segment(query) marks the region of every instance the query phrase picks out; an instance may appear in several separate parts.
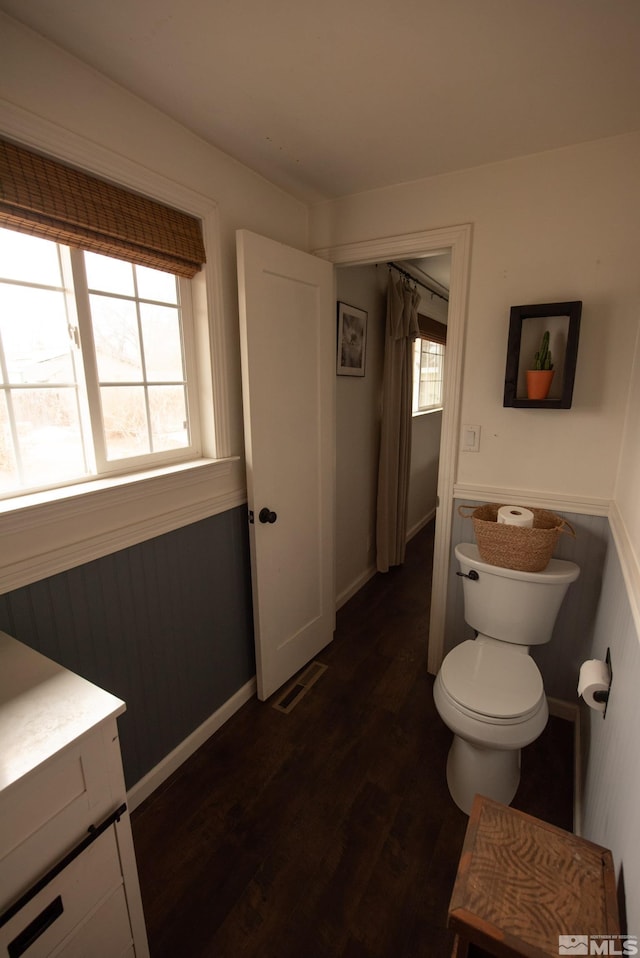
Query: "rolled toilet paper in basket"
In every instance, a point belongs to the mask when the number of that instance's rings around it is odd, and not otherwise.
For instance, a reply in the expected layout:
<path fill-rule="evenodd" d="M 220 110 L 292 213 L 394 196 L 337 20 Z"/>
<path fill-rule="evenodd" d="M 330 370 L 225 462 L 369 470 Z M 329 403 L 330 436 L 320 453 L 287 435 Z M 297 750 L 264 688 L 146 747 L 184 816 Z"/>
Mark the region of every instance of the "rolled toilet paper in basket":
<path fill-rule="evenodd" d="M 516 505 L 505 505 L 498 508 L 497 521 L 500 524 L 514 525 L 520 527 L 533 528 L 534 514 L 528 509 L 524 507 Z"/>

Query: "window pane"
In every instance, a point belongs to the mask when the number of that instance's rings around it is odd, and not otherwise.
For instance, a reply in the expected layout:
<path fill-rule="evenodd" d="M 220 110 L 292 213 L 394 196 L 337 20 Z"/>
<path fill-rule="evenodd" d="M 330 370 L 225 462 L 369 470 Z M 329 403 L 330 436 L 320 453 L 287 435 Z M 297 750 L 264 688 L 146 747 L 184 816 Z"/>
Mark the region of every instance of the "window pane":
<path fill-rule="evenodd" d="M 136 266 L 136 274 L 138 289 L 139 298 L 174 304 L 178 304 L 178 284 L 175 276 L 169 273 L 142 266 Z"/>
<path fill-rule="evenodd" d="M 178 309 L 141 304 L 140 309 L 147 381 L 167 381 L 180 382 L 184 381 L 181 338 Z"/>
<path fill-rule="evenodd" d="M 0 497 L 21 489 L 44 488 L 81 479 L 91 473 L 110 474 L 121 459 L 151 456 L 150 463 L 162 463 L 172 451 L 188 449 L 193 440 L 190 429 L 183 319 L 189 322 L 188 305 L 180 305 L 180 283 L 174 275 L 0 228 Z M 104 440 L 94 451 L 92 438 L 102 432 Z M 73 287 L 80 281 L 80 296 Z"/>
<path fill-rule="evenodd" d="M 60 268 L 56 243 L 11 230 L 0 228 L 0 274 L 3 278 L 52 286 L 61 286 Z"/>
<path fill-rule="evenodd" d="M 108 460 L 118 459 L 150 453 L 144 387 L 122 386 L 107 387 L 100 389 L 104 425 L 105 439 Z"/>
<path fill-rule="evenodd" d="M 151 419 L 152 439 L 154 451 L 168 450 L 187 446 L 189 440 L 187 427 L 186 402 L 184 386 L 150 386 L 149 391 L 149 404 Z"/>
<path fill-rule="evenodd" d="M 130 263 L 96 253 L 84 252 L 87 278 L 87 284 L 90 290 L 96 290 L 130 296 L 134 295 L 133 267 Z"/>
<path fill-rule="evenodd" d="M 136 309 L 135 302 L 96 295 L 90 295 L 90 302 L 99 380 L 103 382 L 140 382 L 142 378 L 142 367 Z"/>
<path fill-rule="evenodd" d="M 13 446 L 5 395 L 3 391 L 0 395 L 0 493 L 5 493 L 18 487 L 19 479 Z"/>
<path fill-rule="evenodd" d="M 413 413 L 435 408 L 442 407 L 443 366 L 444 362 L 444 345 L 420 337 L 415 343 L 414 356 L 413 404 Z"/>
<path fill-rule="evenodd" d="M 86 473 L 86 469 L 78 411 L 76 392 L 73 388 L 49 388 L 45 389 L 13 389 L 11 395 L 25 486 L 48 485 L 68 479 L 78 478 Z"/>
<path fill-rule="evenodd" d="M 0 288 L 0 330 L 10 382 L 24 383 L 75 382 L 64 293 L 2 284 Z"/>

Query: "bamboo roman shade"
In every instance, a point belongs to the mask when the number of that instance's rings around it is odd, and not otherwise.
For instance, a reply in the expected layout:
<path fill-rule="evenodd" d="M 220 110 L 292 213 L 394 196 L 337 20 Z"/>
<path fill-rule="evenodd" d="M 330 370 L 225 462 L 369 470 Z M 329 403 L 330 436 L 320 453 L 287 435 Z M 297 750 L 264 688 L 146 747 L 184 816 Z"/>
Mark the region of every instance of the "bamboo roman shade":
<path fill-rule="evenodd" d="M 4 140 L 0 140 L 0 226 L 72 246 L 115 257 L 190 278 L 196 274 L 206 260 L 200 221 L 194 217 L 65 165 Z"/>
<path fill-rule="evenodd" d="M 420 334 L 431 341 L 445 345 L 446 343 L 447 325 L 432 319 L 422 314 L 418 314 L 418 321 Z"/>

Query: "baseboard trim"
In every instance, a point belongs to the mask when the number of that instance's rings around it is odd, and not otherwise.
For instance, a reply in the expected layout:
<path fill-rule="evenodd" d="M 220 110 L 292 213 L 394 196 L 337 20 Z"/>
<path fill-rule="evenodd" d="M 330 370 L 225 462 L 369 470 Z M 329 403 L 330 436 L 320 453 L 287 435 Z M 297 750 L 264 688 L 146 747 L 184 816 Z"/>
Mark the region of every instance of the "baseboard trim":
<path fill-rule="evenodd" d="M 552 716 L 564 719 L 574 723 L 577 721 L 578 709 L 578 705 L 558 698 L 547 697 L 549 711 Z"/>
<path fill-rule="evenodd" d="M 336 612 L 344 605 L 376 574 L 377 570 L 375 566 L 370 566 L 339 595 L 336 598 Z"/>
<path fill-rule="evenodd" d="M 408 542 L 416 535 L 431 521 L 435 518 L 436 513 L 436 509 L 434 508 L 424 517 L 420 520 L 407 532 L 406 541 Z"/>
<path fill-rule="evenodd" d="M 371 566 L 366 569 L 344 590 L 340 594 L 336 596 L 336 612 L 351 599 L 377 572 L 376 566 Z M 435 518 L 436 510 L 433 509 L 407 532 L 406 541 L 408 542 L 416 535 L 431 521 Z"/>
<path fill-rule="evenodd" d="M 255 676 L 240 689 L 141 779 L 128 790 L 127 796 L 129 811 L 133 811 L 145 800 L 237 711 L 256 694 L 257 686 Z"/>
<path fill-rule="evenodd" d="M 556 698 L 548 697 L 549 714 L 572 722 L 574 731 L 573 758 L 574 791 L 573 798 L 573 830 L 576 835 L 581 836 L 582 820 L 581 756 L 580 727 L 580 716 L 578 703 L 572 703 Z"/>
<path fill-rule="evenodd" d="M 574 802 L 573 831 L 577 836 L 582 837 L 583 802 L 582 789 L 582 752 L 581 729 L 580 713 L 578 708 L 574 725 Z"/>

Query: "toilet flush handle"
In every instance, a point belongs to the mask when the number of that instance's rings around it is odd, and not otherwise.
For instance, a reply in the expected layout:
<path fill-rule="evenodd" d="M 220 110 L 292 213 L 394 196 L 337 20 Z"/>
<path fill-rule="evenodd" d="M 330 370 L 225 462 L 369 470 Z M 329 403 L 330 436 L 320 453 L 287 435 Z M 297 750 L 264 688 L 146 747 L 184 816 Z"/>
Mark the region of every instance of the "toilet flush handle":
<path fill-rule="evenodd" d="M 479 578 L 479 573 L 475 570 L 471 569 L 469 573 L 465 573 L 458 571 L 456 575 L 461 577 L 465 577 L 473 581 L 477 581 Z"/>

